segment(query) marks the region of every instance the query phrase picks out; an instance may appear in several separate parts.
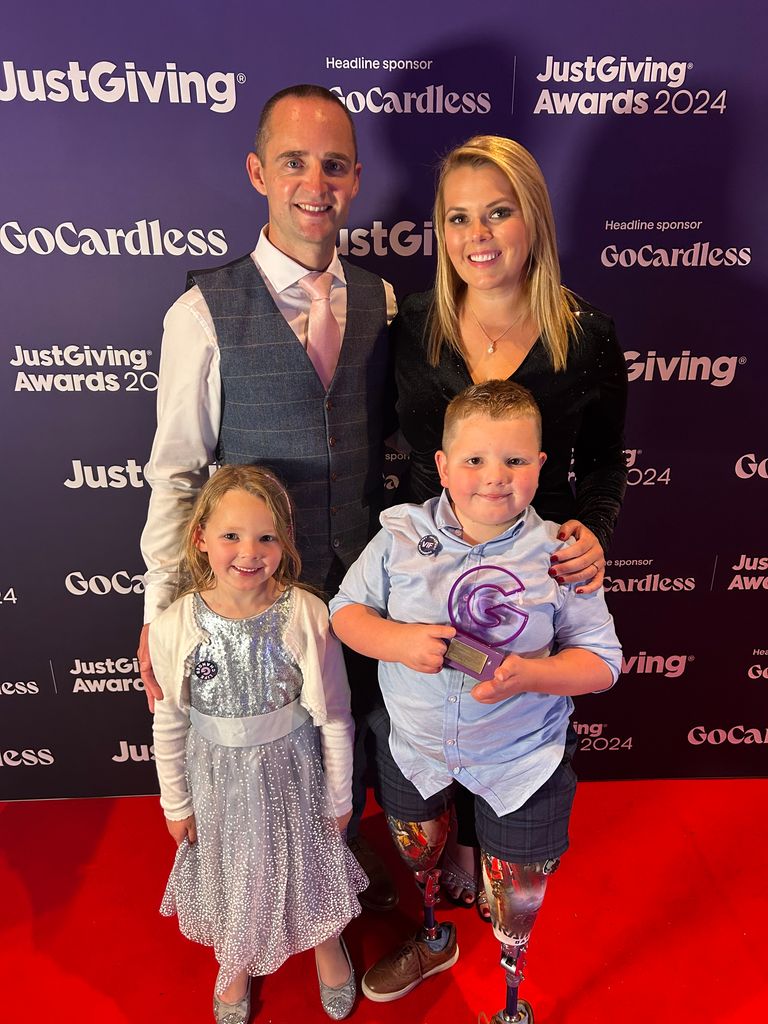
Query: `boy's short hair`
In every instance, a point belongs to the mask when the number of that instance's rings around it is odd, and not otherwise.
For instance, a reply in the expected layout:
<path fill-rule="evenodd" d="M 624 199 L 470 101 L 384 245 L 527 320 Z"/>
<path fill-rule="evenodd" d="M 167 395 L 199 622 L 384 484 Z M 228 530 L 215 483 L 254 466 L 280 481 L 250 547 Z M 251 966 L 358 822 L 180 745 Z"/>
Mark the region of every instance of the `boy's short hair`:
<path fill-rule="evenodd" d="M 453 399 L 446 408 L 442 440 L 442 448 L 446 451 L 453 438 L 458 422 L 479 414 L 494 419 L 531 418 L 536 426 L 539 449 L 541 445 L 541 412 L 531 392 L 524 387 L 510 381 L 500 380 L 490 380 L 485 382 L 468 387 Z"/>

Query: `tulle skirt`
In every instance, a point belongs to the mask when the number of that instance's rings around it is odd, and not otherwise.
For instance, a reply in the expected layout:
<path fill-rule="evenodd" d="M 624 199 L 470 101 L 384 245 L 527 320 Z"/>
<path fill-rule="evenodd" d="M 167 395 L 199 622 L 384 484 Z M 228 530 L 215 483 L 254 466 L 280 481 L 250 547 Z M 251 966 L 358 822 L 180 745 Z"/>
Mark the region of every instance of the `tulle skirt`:
<path fill-rule="evenodd" d="M 178 849 L 161 906 L 162 915 L 177 915 L 181 932 L 191 940 L 213 947 L 221 969 L 216 988 L 221 991 L 243 970 L 254 976 L 272 973 L 290 956 L 337 935 L 361 910 L 357 895 L 367 886 L 367 878 L 340 835 L 326 789 L 320 755 L 318 731 L 309 720 L 283 738 L 259 746 L 227 747 L 213 744 L 190 727 L 187 743 L 187 776 L 194 803 L 198 839 L 193 845 L 185 840 Z"/>

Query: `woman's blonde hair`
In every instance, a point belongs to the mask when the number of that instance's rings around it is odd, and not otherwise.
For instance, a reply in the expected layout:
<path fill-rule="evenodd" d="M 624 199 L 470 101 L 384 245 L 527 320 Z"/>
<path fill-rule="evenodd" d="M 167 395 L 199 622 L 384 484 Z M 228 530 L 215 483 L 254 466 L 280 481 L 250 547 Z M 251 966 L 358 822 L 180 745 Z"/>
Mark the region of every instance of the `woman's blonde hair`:
<path fill-rule="evenodd" d="M 282 557 L 273 578 L 279 586 L 297 585 L 301 570 L 301 559 L 295 544 L 293 525 L 293 511 L 290 499 L 284 487 L 272 473 L 258 466 L 246 465 L 225 465 L 217 470 L 201 489 L 185 531 L 182 547 L 179 582 L 176 596 L 213 589 L 216 583 L 207 555 L 198 549 L 199 531 L 203 529 L 227 492 L 240 489 L 264 501 L 274 520 L 276 535 L 282 548 Z"/>
<path fill-rule="evenodd" d="M 431 365 L 438 365 L 442 347 L 445 343 L 459 355 L 465 356 L 459 325 L 460 304 L 467 287 L 454 268 L 448 255 L 445 237 L 445 182 L 448 174 L 460 167 L 495 166 L 508 179 L 516 197 L 530 241 L 530 251 L 523 282 L 531 317 L 536 323 L 555 370 L 563 370 L 566 364 L 570 338 L 577 330 L 575 297 L 561 284 L 554 220 L 548 191 L 542 172 L 532 155 L 520 144 L 510 139 L 496 136 L 474 136 L 447 154 L 440 167 L 433 216 L 434 233 L 437 239 L 437 267 L 434 297 L 430 314 L 428 357 Z"/>

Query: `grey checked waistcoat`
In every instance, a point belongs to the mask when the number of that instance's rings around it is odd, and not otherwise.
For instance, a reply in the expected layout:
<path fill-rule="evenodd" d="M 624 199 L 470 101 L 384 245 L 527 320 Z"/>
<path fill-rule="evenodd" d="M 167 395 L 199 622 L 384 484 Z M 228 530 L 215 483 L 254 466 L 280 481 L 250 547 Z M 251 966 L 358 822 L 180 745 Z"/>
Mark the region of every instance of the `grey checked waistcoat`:
<path fill-rule="evenodd" d="M 303 578 L 321 588 L 336 555 L 347 568 L 366 544 L 381 504 L 384 419 L 394 402 L 390 381 L 384 285 L 379 277 L 343 261 L 347 285 L 347 321 L 337 369 L 326 393 L 306 352 L 276 306 L 250 254 L 218 269 L 194 272 L 190 280 L 200 287 L 213 321 L 219 346 L 222 389 L 222 413 L 217 452 L 218 463 L 267 465 L 286 485 L 296 506 L 296 539 L 304 565 Z"/>

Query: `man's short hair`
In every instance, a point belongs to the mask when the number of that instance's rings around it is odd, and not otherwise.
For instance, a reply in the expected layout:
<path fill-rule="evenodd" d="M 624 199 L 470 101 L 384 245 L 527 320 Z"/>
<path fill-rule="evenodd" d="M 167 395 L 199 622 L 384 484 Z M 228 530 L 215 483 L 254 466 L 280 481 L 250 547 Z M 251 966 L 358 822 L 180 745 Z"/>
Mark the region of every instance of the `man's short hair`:
<path fill-rule="evenodd" d="M 449 403 L 445 413 L 442 441 L 442 449 L 446 450 L 453 439 L 458 423 L 473 416 L 480 415 L 496 420 L 520 418 L 528 418 L 533 419 L 537 434 L 539 449 L 541 445 L 541 412 L 531 392 L 521 385 L 505 380 L 490 380 L 467 388 Z"/>
<path fill-rule="evenodd" d="M 256 132 L 254 144 L 254 150 L 259 159 L 263 164 L 265 157 L 265 152 L 269 134 L 269 122 L 273 109 L 278 102 L 285 98 L 291 97 L 301 99 L 318 99 L 338 105 L 345 114 L 351 129 L 354 152 L 354 161 L 357 162 L 357 141 L 354 123 L 348 110 L 339 97 L 326 88 L 315 84 L 299 84 L 284 88 L 276 93 L 267 100 L 261 112 Z"/>

